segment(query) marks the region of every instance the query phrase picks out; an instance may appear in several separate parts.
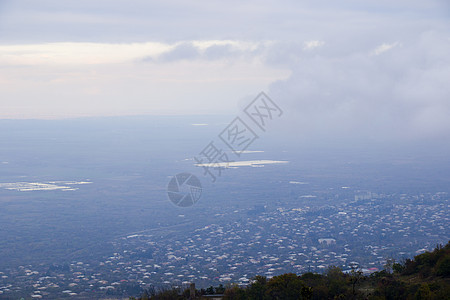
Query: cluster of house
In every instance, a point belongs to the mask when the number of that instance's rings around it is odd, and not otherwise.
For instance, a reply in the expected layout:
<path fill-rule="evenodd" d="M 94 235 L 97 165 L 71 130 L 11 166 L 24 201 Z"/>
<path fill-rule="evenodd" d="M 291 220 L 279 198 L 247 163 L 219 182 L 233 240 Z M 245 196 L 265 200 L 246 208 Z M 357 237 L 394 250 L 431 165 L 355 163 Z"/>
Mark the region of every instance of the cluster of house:
<path fill-rule="evenodd" d="M 433 201 L 435 195 L 412 195 L 376 196 L 372 195 L 363 197 L 357 196 L 353 202 L 317 207 L 268 207 L 256 214 L 248 214 L 248 209 L 243 208 L 232 213 L 242 216 L 231 222 L 219 222 L 167 235 L 162 239 L 156 234 L 136 234 L 114 240 L 116 251 L 100 262 L 73 262 L 65 269 L 49 271 L 45 266 L 21 266 L 16 269 L 3 270 L 0 274 L 0 294 L 19 294 L 25 291 L 33 298 L 44 298 L 48 295 L 65 295 L 73 296 L 91 293 L 116 295 L 129 291 L 129 287 L 180 286 L 195 282 L 198 287 L 231 283 L 247 285 L 256 274 L 269 277 L 288 272 L 300 273 L 311 272 L 325 272 L 330 265 L 341 267 L 345 271 L 357 268 L 368 274 L 384 267 L 387 259 L 394 258 L 411 257 L 449 239 L 448 225 L 450 221 L 448 200 Z"/>

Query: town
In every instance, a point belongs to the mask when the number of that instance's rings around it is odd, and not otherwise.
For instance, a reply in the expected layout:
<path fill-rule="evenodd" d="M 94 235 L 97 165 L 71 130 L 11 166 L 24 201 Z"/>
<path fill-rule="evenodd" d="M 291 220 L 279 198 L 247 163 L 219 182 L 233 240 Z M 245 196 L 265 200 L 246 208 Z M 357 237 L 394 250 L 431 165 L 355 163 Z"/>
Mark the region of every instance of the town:
<path fill-rule="evenodd" d="M 214 222 L 198 228 L 180 226 L 170 230 L 164 229 L 127 235 L 111 241 L 115 251 L 100 260 L 93 258 L 60 265 L 52 264 L 27 265 L 0 270 L 0 297 L 51 298 L 71 297 L 77 299 L 86 295 L 102 297 L 137 296 L 143 289 L 181 286 L 187 286 L 193 282 L 199 287 L 206 287 L 212 284 L 231 284 L 248 285 L 256 274 L 270 277 L 289 272 L 299 274 L 310 272 L 322 273 L 330 266 L 337 266 L 346 272 L 356 268 L 366 274 L 383 269 L 389 261 L 400 261 L 434 248 L 438 244 L 445 244 L 450 238 L 448 230 L 450 205 L 447 192 L 414 195 L 404 194 L 381 194 L 365 191 L 356 191 L 352 201 L 329 205 L 295 207 L 292 203 L 284 205 L 276 204 L 237 209 L 228 211 L 217 208 L 214 214 Z M 184 217 L 181 213 L 178 217 L 181 222 Z M 232 213 L 234 221 L 230 222 L 230 217 Z"/>

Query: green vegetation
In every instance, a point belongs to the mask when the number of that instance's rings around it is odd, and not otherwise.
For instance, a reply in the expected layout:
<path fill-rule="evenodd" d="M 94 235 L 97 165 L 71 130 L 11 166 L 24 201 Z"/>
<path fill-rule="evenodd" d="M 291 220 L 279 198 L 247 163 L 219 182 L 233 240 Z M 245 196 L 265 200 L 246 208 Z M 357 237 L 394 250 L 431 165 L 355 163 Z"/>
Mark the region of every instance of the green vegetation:
<path fill-rule="evenodd" d="M 208 299 L 206 295 L 221 294 L 223 299 L 244 300 L 250 299 L 255 300 L 278 299 L 288 300 L 293 299 L 366 299 L 374 300 L 383 299 L 450 299 L 450 242 L 444 247 L 440 244 L 434 251 L 421 254 L 402 262 L 388 261 L 384 270 L 365 276 L 360 270 L 354 269 L 350 272 L 344 273 L 340 268 L 332 266 L 323 274 L 306 273 L 299 276 L 292 273 L 283 274 L 269 279 L 263 276 L 256 276 L 250 285 L 246 287 L 240 287 L 235 285 L 212 287 L 195 291 L 195 299 Z M 189 288 L 181 292 L 175 289 L 157 292 L 153 291 L 147 291 L 138 299 L 142 300 L 149 299 L 190 299 Z"/>

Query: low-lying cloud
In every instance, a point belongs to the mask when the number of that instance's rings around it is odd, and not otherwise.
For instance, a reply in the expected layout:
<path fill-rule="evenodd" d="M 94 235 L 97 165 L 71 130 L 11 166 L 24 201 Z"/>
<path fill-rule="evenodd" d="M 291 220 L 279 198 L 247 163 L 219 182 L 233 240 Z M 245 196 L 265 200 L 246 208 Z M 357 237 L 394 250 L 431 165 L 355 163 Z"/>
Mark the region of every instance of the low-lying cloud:
<path fill-rule="evenodd" d="M 384 42 L 372 49 L 360 47 L 352 52 L 351 46 L 345 54 L 334 54 L 331 48 L 322 53 L 318 52 L 313 55 L 297 51 L 294 59 L 290 58 L 289 63 L 293 64 L 293 72 L 289 79 L 276 82 L 271 86 L 270 93 L 285 109 L 293 129 L 299 136 L 311 138 L 347 139 L 362 138 L 372 140 L 412 140 L 434 138 L 450 138 L 450 85 L 447 81 L 450 77 L 450 40 L 448 36 L 435 32 L 424 32 L 415 38 L 388 43 Z"/>

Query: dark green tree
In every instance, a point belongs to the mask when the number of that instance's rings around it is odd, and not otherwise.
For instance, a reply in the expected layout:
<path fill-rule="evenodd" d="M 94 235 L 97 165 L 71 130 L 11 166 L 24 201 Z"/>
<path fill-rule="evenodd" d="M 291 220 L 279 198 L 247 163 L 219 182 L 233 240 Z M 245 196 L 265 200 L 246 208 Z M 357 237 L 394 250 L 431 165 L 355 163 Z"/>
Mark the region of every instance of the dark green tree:
<path fill-rule="evenodd" d="M 248 287 L 247 292 L 249 299 L 256 300 L 261 300 L 265 299 L 265 296 L 267 288 L 267 279 L 265 276 L 261 276 L 257 275 L 254 279 L 251 285 Z"/>
<path fill-rule="evenodd" d="M 267 286 L 266 295 L 270 297 L 270 299 L 293 300 L 302 299 L 301 293 L 303 288 L 305 286 L 301 279 L 296 274 L 290 273 L 286 273 L 288 274 L 283 274 L 272 278 L 267 282 Z"/>

